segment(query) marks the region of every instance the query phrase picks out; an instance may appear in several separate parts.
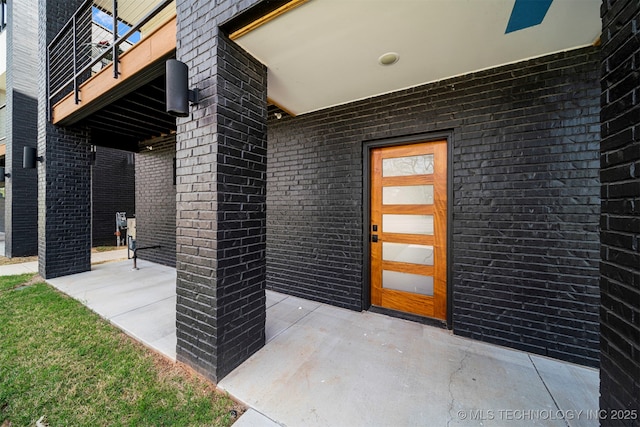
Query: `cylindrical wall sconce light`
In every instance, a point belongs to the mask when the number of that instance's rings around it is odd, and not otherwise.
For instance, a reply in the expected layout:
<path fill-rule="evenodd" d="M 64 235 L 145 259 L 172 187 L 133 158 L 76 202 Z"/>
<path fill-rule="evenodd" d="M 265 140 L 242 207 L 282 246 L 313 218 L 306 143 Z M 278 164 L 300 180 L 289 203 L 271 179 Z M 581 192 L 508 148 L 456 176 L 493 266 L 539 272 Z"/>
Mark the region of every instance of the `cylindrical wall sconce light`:
<path fill-rule="evenodd" d="M 36 168 L 36 161 L 40 162 L 44 161 L 42 156 L 37 156 L 37 152 L 36 148 L 30 147 L 24 147 L 23 154 L 23 168 L 28 169 L 32 169 Z"/>
<path fill-rule="evenodd" d="M 198 103 L 198 90 L 189 90 L 188 85 L 188 68 L 186 64 L 175 59 L 166 60 L 166 112 L 171 115 L 177 117 L 189 117 L 189 102 L 194 103 Z"/>

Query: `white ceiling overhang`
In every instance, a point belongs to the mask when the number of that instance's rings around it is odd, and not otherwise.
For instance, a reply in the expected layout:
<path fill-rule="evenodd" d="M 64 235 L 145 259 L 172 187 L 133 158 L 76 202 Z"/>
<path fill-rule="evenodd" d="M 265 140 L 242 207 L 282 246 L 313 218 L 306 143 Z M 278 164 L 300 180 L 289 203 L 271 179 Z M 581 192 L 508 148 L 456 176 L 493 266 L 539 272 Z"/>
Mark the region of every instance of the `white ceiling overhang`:
<path fill-rule="evenodd" d="M 590 45 L 598 41 L 601 30 L 600 0 L 517 0 L 522 7 L 528 3 L 539 6 L 536 2 L 546 3 L 541 23 L 506 33 L 516 0 L 310 0 L 234 39 L 237 43 L 268 67 L 268 95 L 271 101 L 290 113 L 298 115 L 472 72 Z M 377 58 L 388 52 L 396 52 L 400 59 L 393 65 L 381 65 Z M 528 18 L 526 8 L 520 17 Z"/>

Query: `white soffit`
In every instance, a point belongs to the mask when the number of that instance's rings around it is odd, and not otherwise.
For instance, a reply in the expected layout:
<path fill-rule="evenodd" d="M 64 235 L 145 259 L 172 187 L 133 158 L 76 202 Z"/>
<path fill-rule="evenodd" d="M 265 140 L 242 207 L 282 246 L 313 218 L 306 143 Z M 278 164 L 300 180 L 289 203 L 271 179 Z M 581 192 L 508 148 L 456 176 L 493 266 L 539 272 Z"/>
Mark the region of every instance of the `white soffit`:
<path fill-rule="evenodd" d="M 593 44 L 601 33 L 600 0 L 554 0 L 541 24 L 504 34 L 516 0 L 311 0 L 235 40 L 241 46 L 268 67 L 268 96 L 274 103 L 297 115 L 455 76 Z M 387 51 L 399 53 L 399 62 L 389 66 L 379 65 L 378 58 Z"/>

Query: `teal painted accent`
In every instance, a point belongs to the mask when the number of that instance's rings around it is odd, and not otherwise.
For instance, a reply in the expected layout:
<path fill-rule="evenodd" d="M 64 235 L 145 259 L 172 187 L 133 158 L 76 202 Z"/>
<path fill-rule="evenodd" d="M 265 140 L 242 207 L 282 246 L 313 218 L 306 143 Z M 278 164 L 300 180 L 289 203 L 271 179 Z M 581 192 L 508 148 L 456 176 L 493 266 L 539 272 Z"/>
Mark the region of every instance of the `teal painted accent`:
<path fill-rule="evenodd" d="M 506 34 L 534 26 L 542 23 L 548 10 L 554 0 L 516 0 L 505 33 Z"/>

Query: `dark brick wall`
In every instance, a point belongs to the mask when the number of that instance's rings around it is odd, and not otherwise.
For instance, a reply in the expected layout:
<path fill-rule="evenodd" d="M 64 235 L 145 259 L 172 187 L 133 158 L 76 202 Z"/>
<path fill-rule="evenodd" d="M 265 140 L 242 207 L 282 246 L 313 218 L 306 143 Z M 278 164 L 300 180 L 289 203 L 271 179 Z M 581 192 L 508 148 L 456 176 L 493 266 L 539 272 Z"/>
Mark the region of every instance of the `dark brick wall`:
<path fill-rule="evenodd" d="M 159 249 L 140 250 L 138 254 L 139 258 L 174 267 L 176 263 L 176 189 L 174 179 L 175 135 L 147 142 L 152 150 L 144 149 L 136 155 L 135 165 L 136 225 L 136 235 L 138 247 L 161 245 Z"/>
<path fill-rule="evenodd" d="M 604 426 L 640 426 L 640 314 L 640 100 L 640 84 L 638 77 L 640 66 L 640 41 L 637 34 L 640 23 L 640 2 L 624 0 L 614 1 L 605 0 L 601 9 L 603 22 L 602 45 L 602 106 L 601 119 L 602 125 L 601 158 L 602 204 L 601 230 L 602 260 L 600 265 L 601 305 L 600 313 L 601 327 L 600 343 L 601 347 L 601 408 L 611 414 L 610 410 L 636 410 L 636 416 L 620 420 L 609 417 L 600 423 Z"/>
<path fill-rule="evenodd" d="M 177 120 L 177 356 L 180 361 L 186 362 L 216 382 L 265 344 L 265 259 L 266 125 L 266 68 L 219 33 L 217 25 L 256 1 L 229 1 L 183 0 L 177 2 L 178 18 L 178 39 L 177 58 L 186 62 L 191 71 L 191 85 L 200 89 L 202 98 L 199 104 L 191 108 L 191 117 Z"/>
<path fill-rule="evenodd" d="M 116 244 L 115 229 L 115 212 L 126 212 L 128 217 L 133 217 L 135 213 L 135 166 L 133 161 L 134 153 L 105 147 L 96 147 L 95 162 L 92 168 L 92 246 L 99 246 L 107 245 L 112 246 Z M 175 196 L 172 205 L 175 211 Z M 171 225 L 175 227 L 175 220 Z"/>
<path fill-rule="evenodd" d="M 80 128 L 58 128 L 47 121 L 47 104 L 46 85 L 38 84 L 38 155 L 44 157 L 44 162 L 38 164 L 38 242 L 39 272 L 46 279 L 90 270 L 91 240 L 91 193 L 90 138 L 88 129 Z M 46 82 L 46 46 L 77 8 L 81 4 L 81 0 L 38 0 L 39 23 L 38 64 L 39 82 Z"/>
<path fill-rule="evenodd" d="M 39 198 L 39 273 L 46 279 L 67 275 L 90 270 L 91 240 L 91 180 L 89 131 L 85 129 L 67 129 L 57 128 L 47 123 L 46 149 L 39 149 L 39 154 L 44 156 L 44 163 L 38 166 L 39 193 L 44 195 Z"/>
<path fill-rule="evenodd" d="M 5 234 L 5 254 L 10 257 L 36 255 L 38 246 L 37 225 L 37 171 L 22 168 L 24 146 L 36 147 L 37 134 L 38 58 L 38 16 L 34 12 L 38 4 L 37 0 L 8 1 L 7 52 L 6 94 L 7 134 L 6 171 L 12 175 L 6 181 Z"/>
<path fill-rule="evenodd" d="M 448 262 L 453 271 L 453 332 L 485 341 L 593 366 L 598 364 L 598 226 L 600 207 L 598 171 L 599 117 L 598 48 L 587 48 L 484 71 L 294 118 L 269 119 L 267 214 L 267 288 L 356 310 L 363 308 L 363 210 L 363 142 L 451 129 L 453 139 L 453 256 Z"/>

